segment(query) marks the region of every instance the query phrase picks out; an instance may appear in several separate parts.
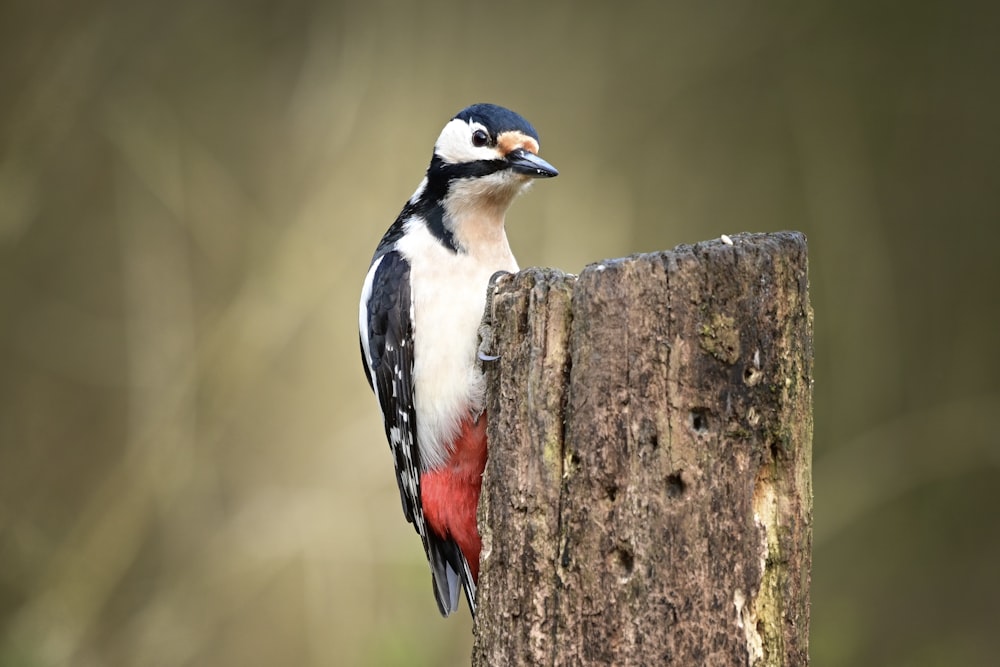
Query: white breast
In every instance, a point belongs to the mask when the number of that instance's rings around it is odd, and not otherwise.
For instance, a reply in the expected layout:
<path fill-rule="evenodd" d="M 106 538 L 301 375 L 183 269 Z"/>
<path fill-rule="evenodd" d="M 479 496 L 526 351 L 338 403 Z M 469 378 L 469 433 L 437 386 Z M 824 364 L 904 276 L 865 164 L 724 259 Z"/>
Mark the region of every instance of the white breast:
<path fill-rule="evenodd" d="M 485 306 L 486 293 L 490 277 L 498 270 L 516 272 L 518 267 L 502 229 L 497 241 L 480 247 L 469 253 L 455 253 L 446 248 L 430 233 L 421 221 L 407 223 L 406 233 L 397 245 L 410 264 L 411 306 L 415 332 L 414 400 L 417 417 L 418 438 L 423 470 L 438 467 L 446 463 L 450 444 L 457 435 L 462 420 L 470 415 L 477 416 L 483 407 L 484 380 L 477 366 L 478 330 Z"/>

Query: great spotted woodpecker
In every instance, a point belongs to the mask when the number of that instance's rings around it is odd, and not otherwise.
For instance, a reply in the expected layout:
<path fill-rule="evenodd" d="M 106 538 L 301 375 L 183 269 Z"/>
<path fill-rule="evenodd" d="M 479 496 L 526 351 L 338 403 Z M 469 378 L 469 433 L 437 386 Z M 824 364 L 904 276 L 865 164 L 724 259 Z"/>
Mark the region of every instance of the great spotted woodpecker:
<path fill-rule="evenodd" d="M 483 314 L 488 283 L 494 272 L 519 270 L 504 230 L 505 214 L 514 197 L 536 178 L 557 176 L 558 171 L 538 155 L 538 133 L 521 115 L 493 104 L 476 104 L 461 111 L 442 129 L 424 179 L 378 244 L 362 288 L 359 319 L 361 354 L 366 376 L 379 402 L 394 463 L 403 512 L 421 538 L 431 569 L 435 599 L 444 617 L 457 610 L 460 582 L 473 615 L 481 545 L 475 517 L 486 458 L 486 419 L 484 415 L 484 379 L 477 363 L 478 329 Z"/>

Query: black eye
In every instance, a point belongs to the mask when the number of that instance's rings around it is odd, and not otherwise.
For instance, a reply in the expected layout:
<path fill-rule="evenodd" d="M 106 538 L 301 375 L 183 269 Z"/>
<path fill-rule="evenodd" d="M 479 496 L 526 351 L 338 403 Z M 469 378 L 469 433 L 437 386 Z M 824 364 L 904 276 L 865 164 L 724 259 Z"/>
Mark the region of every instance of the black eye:
<path fill-rule="evenodd" d="M 473 145 L 477 147 L 481 147 L 486 146 L 489 142 L 489 136 L 483 129 L 478 129 L 473 133 L 472 137 L 472 141 Z"/>

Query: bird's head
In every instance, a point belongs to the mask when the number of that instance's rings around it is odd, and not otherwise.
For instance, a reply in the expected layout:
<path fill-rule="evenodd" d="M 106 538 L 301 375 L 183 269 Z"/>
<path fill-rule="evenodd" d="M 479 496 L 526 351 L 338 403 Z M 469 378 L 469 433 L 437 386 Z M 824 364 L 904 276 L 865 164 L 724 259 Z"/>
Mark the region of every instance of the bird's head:
<path fill-rule="evenodd" d="M 435 144 L 434 153 L 427 175 L 427 185 L 441 196 L 452 214 L 460 214 L 466 209 L 479 209 L 483 212 L 492 211 L 502 215 L 514 197 L 536 178 L 554 177 L 559 173 L 552 165 L 538 156 L 539 146 L 538 134 L 531 124 L 517 113 L 493 104 L 475 104 L 463 110 L 447 123 Z"/>
<path fill-rule="evenodd" d="M 517 113 L 493 104 L 475 104 L 461 111 L 443 129 L 435 145 L 434 157 L 440 166 L 458 176 L 465 174 L 471 177 L 482 177 L 494 174 L 521 177 L 521 183 L 531 178 L 556 176 L 558 172 L 554 167 L 538 156 L 539 140 L 537 132 L 529 122 Z"/>

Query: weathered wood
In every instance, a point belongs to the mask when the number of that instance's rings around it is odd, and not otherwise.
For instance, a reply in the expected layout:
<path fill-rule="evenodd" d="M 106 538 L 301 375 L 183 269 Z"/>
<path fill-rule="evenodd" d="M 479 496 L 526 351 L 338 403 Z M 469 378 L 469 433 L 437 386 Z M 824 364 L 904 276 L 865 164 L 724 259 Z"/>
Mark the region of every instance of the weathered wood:
<path fill-rule="evenodd" d="M 588 266 L 578 278 L 533 268 L 497 281 L 487 310 L 484 343 L 500 359 L 487 363 L 490 454 L 484 478 L 479 521 L 483 542 L 473 665 L 807 665 L 811 549 L 812 317 L 808 299 L 806 242 L 800 233 L 734 236 L 732 245 L 715 241 Z"/>

